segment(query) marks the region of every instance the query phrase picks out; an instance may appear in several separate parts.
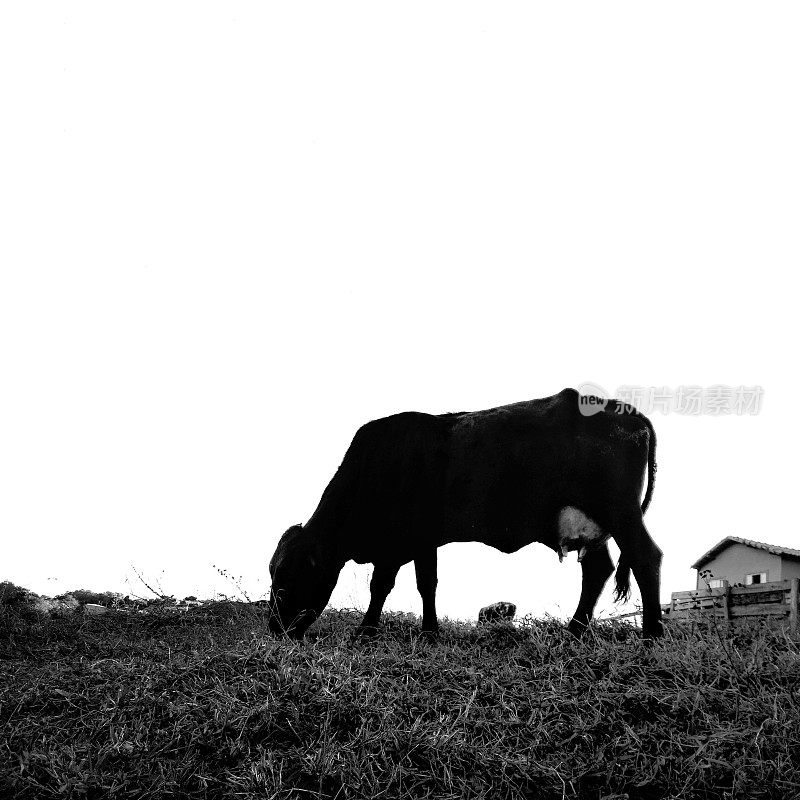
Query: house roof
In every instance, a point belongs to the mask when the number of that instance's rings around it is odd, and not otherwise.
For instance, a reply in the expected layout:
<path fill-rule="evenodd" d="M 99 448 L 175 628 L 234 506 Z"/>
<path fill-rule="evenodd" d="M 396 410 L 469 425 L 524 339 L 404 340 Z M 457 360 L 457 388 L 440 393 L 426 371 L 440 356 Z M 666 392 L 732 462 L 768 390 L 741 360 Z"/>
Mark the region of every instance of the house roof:
<path fill-rule="evenodd" d="M 737 543 L 757 549 L 761 549 L 773 554 L 794 559 L 800 559 L 800 550 L 786 547 L 779 546 L 734 536 L 727 536 L 719 542 L 696 561 L 691 568 L 698 569 L 732 544 Z"/>

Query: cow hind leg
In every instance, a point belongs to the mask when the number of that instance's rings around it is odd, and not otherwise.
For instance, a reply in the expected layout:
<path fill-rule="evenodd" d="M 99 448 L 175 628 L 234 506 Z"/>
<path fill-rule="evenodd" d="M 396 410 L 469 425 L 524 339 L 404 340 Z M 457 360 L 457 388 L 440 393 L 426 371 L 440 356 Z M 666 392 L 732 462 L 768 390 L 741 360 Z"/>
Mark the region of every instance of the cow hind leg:
<path fill-rule="evenodd" d="M 400 564 L 376 563 L 374 569 L 370 584 L 371 599 L 364 617 L 357 630 L 358 635 L 372 635 L 376 632 L 384 604 L 395 583 Z"/>
<path fill-rule="evenodd" d="M 414 559 L 417 587 L 422 599 L 423 607 L 422 631 L 434 637 L 438 632 L 438 621 L 435 603 L 436 588 L 438 583 L 437 570 L 437 549 L 433 548 Z"/>
<path fill-rule="evenodd" d="M 643 522 L 640 513 L 631 515 L 619 525 L 615 527 L 614 537 L 621 551 L 621 559 L 629 564 L 640 590 L 643 617 L 642 632 L 645 638 L 656 638 L 662 635 L 662 615 L 660 601 L 660 572 L 662 557 L 662 552 L 650 536 Z"/>
<path fill-rule="evenodd" d="M 576 636 L 582 635 L 592 617 L 598 599 L 607 581 L 614 569 L 607 545 L 603 544 L 600 548 L 587 551 L 581 562 L 582 572 L 582 588 L 578 606 L 568 627 L 569 631 Z"/>
<path fill-rule="evenodd" d="M 647 638 L 659 638 L 663 633 L 660 597 L 660 570 L 662 558 L 662 553 L 642 523 L 639 552 L 640 558 L 632 560 L 631 566 L 634 576 L 639 586 L 642 599 L 643 615 L 643 635 Z"/>

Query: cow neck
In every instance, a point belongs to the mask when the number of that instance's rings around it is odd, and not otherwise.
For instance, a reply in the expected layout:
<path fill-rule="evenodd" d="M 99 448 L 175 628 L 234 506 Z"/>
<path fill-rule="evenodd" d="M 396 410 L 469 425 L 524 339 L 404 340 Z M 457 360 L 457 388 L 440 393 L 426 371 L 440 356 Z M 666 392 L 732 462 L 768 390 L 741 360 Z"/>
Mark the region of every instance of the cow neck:
<path fill-rule="evenodd" d="M 343 552 L 345 544 L 341 536 L 333 535 L 330 530 L 315 524 L 313 518 L 304 527 L 321 543 L 323 552 L 323 557 L 327 563 L 335 566 L 340 570 L 349 559 L 349 555 Z"/>

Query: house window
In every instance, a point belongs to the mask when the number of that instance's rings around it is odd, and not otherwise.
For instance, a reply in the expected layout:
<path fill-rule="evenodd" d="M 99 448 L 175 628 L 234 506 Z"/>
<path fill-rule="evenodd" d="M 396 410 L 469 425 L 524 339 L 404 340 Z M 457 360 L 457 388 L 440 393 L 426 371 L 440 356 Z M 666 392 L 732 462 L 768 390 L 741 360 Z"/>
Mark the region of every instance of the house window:
<path fill-rule="evenodd" d="M 709 582 L 709 587 L 713 589 L 714 588 L 722 588 L 724 585 L 724 579 L 711 579 Z"/>
<path fill-rule="evenodd" d="M 761 584 L 767 582 L 767 572 L 762 572 L 760 573 L 753 573 L 745 575 L 745 585 L 752 585 Z"/>

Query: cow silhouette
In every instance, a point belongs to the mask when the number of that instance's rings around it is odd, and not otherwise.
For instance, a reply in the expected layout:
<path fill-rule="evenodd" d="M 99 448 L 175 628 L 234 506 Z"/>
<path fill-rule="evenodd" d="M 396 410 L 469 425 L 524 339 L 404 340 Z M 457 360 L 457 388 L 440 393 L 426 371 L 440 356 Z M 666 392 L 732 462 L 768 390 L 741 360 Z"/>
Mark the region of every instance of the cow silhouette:
<path fill-rule="evenodd" d="M 656 437 L 650 420 L 631 406 L 615 400 L 596 400 L 587 414 L 584 399 L 571 388 L 555 395 L 481 411 L 434 415 L 409 411 L 369 422 L 358 431 L 308 523 L 291 526 L 281 538 L 270 563 L 269 629 L 300 638 L 326 606 L 345 562 L 374 563 L 370 602 L 359 630 L 372 634 L 400 567 L 413 560 L 423 607 L 422 630 L 434 635 L 438 629 L 435 603 L 438 547 L 451 542 L 479 541 L 510 554 L 533 542 L 543 543 L 561 557 L 576 550 L 582 567 L 582 591 L 568 630 L 580 636 L 591 618 L 598 598 L 614 569 L 606 542 L 613 537 L 621 553 L 616 576 L 616 599 L 628 596 L 631 569 L 641 592 L 644 636 L 661 636 L 660 577 L 661 553 L 642 522 L 654 490 Z M 639 503 L 646 478 L 647 490 Z"/>

